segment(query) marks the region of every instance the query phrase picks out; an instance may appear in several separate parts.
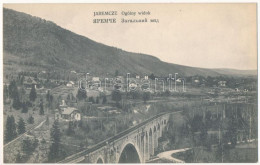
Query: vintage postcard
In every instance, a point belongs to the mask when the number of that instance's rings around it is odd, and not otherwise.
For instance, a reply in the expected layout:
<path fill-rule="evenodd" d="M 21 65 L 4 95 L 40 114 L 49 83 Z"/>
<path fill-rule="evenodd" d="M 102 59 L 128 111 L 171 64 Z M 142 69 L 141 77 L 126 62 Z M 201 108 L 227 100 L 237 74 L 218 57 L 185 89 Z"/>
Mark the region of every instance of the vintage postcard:
<path fill-rule="evenodd" d="M 257 3 L 165 3 L 123 4 L 92 4 L 88 3 L 74 4 L 59 3 L 55 4 L 5 3 L 3 7 L 3 65 L 3 100 L 3 115 L 1 135 L 3 140 L 3 163 L 155 163 L 258 163 L 258 87 L 257 64 Z"/>

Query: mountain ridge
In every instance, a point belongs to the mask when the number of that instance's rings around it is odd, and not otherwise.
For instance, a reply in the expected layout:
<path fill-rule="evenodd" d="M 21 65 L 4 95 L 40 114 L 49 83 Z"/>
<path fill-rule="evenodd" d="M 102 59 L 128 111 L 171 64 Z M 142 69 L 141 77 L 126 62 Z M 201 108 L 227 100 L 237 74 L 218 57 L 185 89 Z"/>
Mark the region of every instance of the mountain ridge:
<path fill-rule="evenodd" d="M 67 30 L 50 21 L 24 13 L 9 9 L 3 8 L 3 27 L 4 61 L 14 61 L 18 66 L 25 69 L 24 65 L 29 64 L 35 68 L 45 68 L 61 70 L 75 70 L 85 72 L 94 73 L 98 75 L 114 74 L 118 70 L 120 74 L 132 73 L 135 74 L 150 74 L 152 73 L 159 76 L 177 73 L 183 76 L 192 76 L 196 75 L 209 76 L 216 76 L 225 75 L 225 70 L 220 72 L 215 69 L 207 69 L 174 64 L 162 61 L 158 58 L 147 54 L 130 52 L 100 43 L 83 36 Z"/>

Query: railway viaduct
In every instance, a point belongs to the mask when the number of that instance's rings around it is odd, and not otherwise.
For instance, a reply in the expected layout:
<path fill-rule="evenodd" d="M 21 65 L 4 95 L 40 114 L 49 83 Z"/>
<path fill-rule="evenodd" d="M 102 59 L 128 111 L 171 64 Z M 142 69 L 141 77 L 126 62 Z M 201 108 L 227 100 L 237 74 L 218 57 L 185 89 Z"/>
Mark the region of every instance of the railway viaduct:
<path fill-rule="evenodd" d="M 162 135 L 167 125 L 170 115 L 174 113 L 179 113 L 177 112 L 173 112 L 171 113 L 167 113 L 159 114 L 141 123 L 118 134 L 106 140 L 101 142 L 90 148 L 70 156 L 59 162 L 60 163 L 144 163 L 151 158 L 154 154 L 155 149 L 158 147 L 158 140 Z"/>

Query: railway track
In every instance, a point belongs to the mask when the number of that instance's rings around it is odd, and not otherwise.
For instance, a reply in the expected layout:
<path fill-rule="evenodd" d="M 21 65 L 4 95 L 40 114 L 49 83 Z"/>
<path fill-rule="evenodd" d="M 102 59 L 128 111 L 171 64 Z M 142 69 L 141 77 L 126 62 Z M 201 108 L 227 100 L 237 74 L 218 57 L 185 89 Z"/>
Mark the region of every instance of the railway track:
<path fill-rule="evenodd" d="M 77 153 L 66 158 L 59 162 L 57 163 L 68 163 L 74 160 L 84 156 L 95 151 L 112 142 L 119 138 L 124 136 L 145 125 L 150 122 L 164 115 L 169 114 L 179 113 L 182 111 L 177 111 L 173 112 L 170 112 L 157 114 L 157 115 L 148 119 L 143 122 L 120 133 L 101 142 L 90 148 Z"/>

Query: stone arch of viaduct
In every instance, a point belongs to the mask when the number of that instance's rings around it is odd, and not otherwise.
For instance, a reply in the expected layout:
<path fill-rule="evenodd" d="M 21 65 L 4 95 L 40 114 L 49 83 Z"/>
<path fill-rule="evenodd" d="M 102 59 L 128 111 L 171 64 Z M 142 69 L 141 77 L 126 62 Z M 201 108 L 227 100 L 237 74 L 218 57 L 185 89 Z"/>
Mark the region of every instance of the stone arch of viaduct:
<path fill-rule="evenodd" d="M 144 163 L 151 158 L 154 154 L 154 152 L 158 146 L 158 140 L 162 135 L 164 130 L 167 125 L 169 118 L 170 114 L 164 114 L 146 123 L 127 133 L 118 136 L 104 142 L 104 146 L 102 146 L 97 149 L 79 157 L 77 157 L 74 161 L 72 157 L 70 161 L 66 161 L 66 163 L 70 162 L 71 163 L 79 163 L 77 162 L 86 163 L 120 163 L 122 153 L 127 155 L 126 150 L 123 150 L 128 146 L 133 146 L 139 158 L 138 162 Z M 130 163 L 132 162 L 127 162 Z"/>

